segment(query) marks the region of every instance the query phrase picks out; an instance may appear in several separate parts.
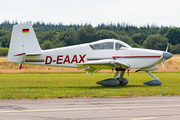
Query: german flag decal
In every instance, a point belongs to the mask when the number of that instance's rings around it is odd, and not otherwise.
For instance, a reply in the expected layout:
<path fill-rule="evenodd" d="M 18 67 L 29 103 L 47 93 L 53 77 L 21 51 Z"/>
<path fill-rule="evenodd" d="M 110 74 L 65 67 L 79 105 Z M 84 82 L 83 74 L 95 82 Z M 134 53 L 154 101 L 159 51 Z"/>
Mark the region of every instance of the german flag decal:
<path fill-rule="evenodd" d="M 23 29 L 22 32 L 25 33 L 29 33 L 29 29 Z"/>

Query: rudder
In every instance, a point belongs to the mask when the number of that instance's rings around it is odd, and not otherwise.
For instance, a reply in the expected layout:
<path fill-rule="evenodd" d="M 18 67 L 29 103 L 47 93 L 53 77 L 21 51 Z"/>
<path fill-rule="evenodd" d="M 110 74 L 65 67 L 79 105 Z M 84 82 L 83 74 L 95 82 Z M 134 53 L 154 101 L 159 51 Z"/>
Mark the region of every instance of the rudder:
<path fill-rule="evenodd" d="M 11 62 L 23 63 L 24 61 L 24 55 L 40 55 L 41 53 L 41 49 L 37 39 L 35 33 L 31 24 L 27 23 L 28 24 L 22 24 L 14 25 L 13 27 L 11 39 L 9 49 L 8 56 L 7 60 Z"/>

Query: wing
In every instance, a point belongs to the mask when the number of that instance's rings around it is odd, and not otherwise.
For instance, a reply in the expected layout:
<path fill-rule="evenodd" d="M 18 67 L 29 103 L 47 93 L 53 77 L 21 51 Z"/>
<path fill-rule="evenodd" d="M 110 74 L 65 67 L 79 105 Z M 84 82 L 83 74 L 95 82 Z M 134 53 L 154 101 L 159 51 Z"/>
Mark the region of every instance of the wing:
<path fill-rule="evenodd" d="M 84 68 L 85 68 L 85 71 L 92 72 L 93 72 L 98 69 L 111 69 L 120 68 L 125 69 L 130 67 L 129 65 L 123 62 L 120 62 L 116 60 L 95 60 L 93 61 L 88 61 L 84 63 L 75 64 L 79 67 Z"/>

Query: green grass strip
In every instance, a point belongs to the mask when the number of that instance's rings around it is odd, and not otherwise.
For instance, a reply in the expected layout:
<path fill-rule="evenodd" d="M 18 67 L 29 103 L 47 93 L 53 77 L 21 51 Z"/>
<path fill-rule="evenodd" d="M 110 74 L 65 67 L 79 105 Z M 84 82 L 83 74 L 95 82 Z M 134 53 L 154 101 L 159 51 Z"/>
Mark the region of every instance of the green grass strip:
<path fill-rule="evenodd" d="M 175 96 L 180 95 L 180 73 L 152 73 L 156 76 L 162 81 L 162 86 L 149 86 L 142 84 L 145 82 L 154 79 L 146 73 L 130 73 L 130 76 L 125 75 L 124 77 L 128 79 L 129 81 L 128 85 L 124 86 L 112 87 L 106 87 L 96 84 L 96 82 L 102 80 L 113 77 L 115 73 L 94 73 L 94 75 L 90 75 L 85 76 L 85 73 L 61 73 L 59 74 L 55 73 L 47 74 L 33 73 L 23 74 L 25 73 L 17 74 L 11 74 L 13 73 L 7 74 L 0 74 L 0 99 L 27 99 L 50 98 L 66 98 L 89 97 L 108 97 L 121 96 L 125 97 L 134 96 Z"/>

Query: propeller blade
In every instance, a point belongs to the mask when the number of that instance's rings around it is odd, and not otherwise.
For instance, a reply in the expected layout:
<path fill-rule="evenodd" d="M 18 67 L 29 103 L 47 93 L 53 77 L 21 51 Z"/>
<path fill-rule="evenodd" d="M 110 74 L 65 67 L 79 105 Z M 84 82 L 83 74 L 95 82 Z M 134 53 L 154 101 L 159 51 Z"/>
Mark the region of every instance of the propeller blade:
<path fill-rule="evenodd" d="M 169 43 L 168 44 L 166 49 L 166 53 L 168 51 Z"/>
<path fill-rule="evenodd" d="M 167 52 L 168 51 L 169 43 L 168 44 L 166 49 L 166 52 L 163 52 L 163 68 L 164 68 L 166 60 L 167 59 L 171 58 L 173 55 L 171 53 Z"/>
<path fill-rule="evenodd" d="M 165 56 L 164 58 L 163 56 L 163 68 L 164 68 L 166 60 Z"/>

